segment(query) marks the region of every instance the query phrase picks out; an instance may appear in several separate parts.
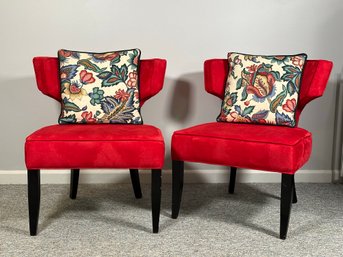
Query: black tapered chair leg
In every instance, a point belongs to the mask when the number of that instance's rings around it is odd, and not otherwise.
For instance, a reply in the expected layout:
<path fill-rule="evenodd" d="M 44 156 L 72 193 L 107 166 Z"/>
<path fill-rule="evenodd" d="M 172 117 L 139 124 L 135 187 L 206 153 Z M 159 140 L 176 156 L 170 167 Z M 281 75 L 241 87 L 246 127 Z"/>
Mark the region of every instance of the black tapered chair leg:
<path fill-rule="evenodd" d="M 79 176 L 80 169 L 71 169 L 70 186 L 70 198 L 72 199 L 76 199 L 77 193 L 78 188 Z"/>
<path fill-rule="evenodd" d="M 139 173 L 138 169 L 130 169 L 130 174 L 132 185 L 134 192 L 135 198 L 138 199 L 142 198 L 141 186 L 140 185 Z"/>
<path fill-rule="evenodd" d="M 184 162 L 182 161 L 173 160 L 172 163 L 172 218 L 175 219 L 177 218 L 179 214 L 182 196 L 184 177 Z"/>
<path fill-rule="evenodd" d="M 161 169 L 152 169 L 151 182 L 151 191 L 152 211 L 153 233 L 158 233 L 159 229 L 160 206 L 161 204 Z"/>
<path fill-rule="evenodd" d="M 29 219 L 30 235 L 33 236 L 37 235 L 38 222 L 39 218 L 40 200 L 40 172 L 39 168 L 34 170 L 27 170 L 28 186 L 28 199 L 29 215 Z"/>
<path fill-rule="evenodd" d="M 280 215 L 280 239 L 286 239 L 287 235 L 288 227 L 290 218 L 292 203 L 293 194 L 294 190 L 294 175 L 286 174 L 282 174 L 281 190 L 281 194 Z"/>
<path fill-rule="evenodd" d="M 230 170 L 230 176 L 229 187 L 228 192 L 231 194 L 233 194 L 235 189 L 236 178 L 236 174 L 237 168 L 235 167 L 231 167 Z"/>
<path fill-rule="evenodd" d="M 295 177 L 293 174 L 293 198 L 292 203 L 297 203 L 298 200 L 297 197 L 295 183 Z"/>

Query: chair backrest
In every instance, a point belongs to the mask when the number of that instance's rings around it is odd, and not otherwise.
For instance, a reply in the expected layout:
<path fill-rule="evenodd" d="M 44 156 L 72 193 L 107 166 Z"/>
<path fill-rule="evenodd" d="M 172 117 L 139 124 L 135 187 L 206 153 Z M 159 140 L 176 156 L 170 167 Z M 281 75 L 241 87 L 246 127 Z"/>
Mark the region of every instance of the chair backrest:
<path fill-rule="evenodd" d="M 141 60 L 140 65 L 139 73 L 140 97 L 140 104 L 141 106 L 150 98 L 155 95 L 161 90 L 163 86 L 165 73 L 166 69 L 166 60 L 162 59 L 148 59 L 146 60 Z M 33 62 L 36 78 L 37 85 L 40 91 L 47 96 L 51 97 L 60 102 L 61 100 L 60 84 L 59 69 L 59 63 L 58 58 L 54 57 L 33 57 Z"/>
<path fill-rule="evenodd" d="M 298 122 L 301 112 L 307 103 L 318 97 L 322 96 L 325 90 L 333 65 L 332 61 L 320 60 L 308 60 L 305 64 L 303 71 L 299 100 L 296 111 L 296 119 Z M 228 63 L 227 59 L 211 59 L 205 61 L 204 66 L 204 74 L 205 88 L 207 92 L 216 96 L 223 99 L 228 70 Z"/>

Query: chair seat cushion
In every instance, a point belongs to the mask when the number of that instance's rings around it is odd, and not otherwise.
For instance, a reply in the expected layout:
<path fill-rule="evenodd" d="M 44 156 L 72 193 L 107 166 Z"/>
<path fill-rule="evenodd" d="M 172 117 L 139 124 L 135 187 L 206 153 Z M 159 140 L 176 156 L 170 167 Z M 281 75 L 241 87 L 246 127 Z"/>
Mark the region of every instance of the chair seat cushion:
<path fill-rule="evenodd" d="M 164 161 L 164 140 L 161 132 L 158 128 L 148 125 L 110 124 L 98 124 L 90 125 L 77 124 L 73 125 L 54 125 L 45 127 L 38 130 L 26 138 L 25 149 L 25 161 L 28 169 L 58 169 L 87 168 L 132 168 L 161 169 Z"/>
<path fill-rule="evenodd" d="M 308 161 L 311 152 L 312 144 L 312 137 L 311 133 L 301 128 L 277 127 L 268 125 L 240 124 L 213 122 L 199 125 L 173 132 L 172 141 L 172 156 L 173 160 L 179 160 L 237 167 L 270 171 L 293 174 Z"/>

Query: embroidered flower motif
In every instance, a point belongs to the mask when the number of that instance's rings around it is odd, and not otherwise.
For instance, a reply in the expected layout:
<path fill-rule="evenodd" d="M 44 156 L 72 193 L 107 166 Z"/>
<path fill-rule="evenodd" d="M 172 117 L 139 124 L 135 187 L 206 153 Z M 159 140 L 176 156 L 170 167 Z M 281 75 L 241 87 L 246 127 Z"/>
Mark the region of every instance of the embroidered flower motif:
<path fill-rule="evenodd" d="M 249 119 L 244 117 L 240 115 L 239 114 L 238 112 L 234 111 L 228 114 L 230 115 L 227 115 L 226 120 L 226 121 L 231 122 L 246 123 L 250 123 L 250 120 Z"/>
<path fill-rule="evenodd" d="M 298 56 L 295 56 L 291 57 L 292 64 L 301 68 L 303 67 L 305 60 L 305 59 Z"/>
<path fill-rule="evenodd" d="M 92 123 L 96 122 L 96 118 L 95 120 L 93 117 L 92 111 L 88 112 L 86 111 L 82 113 L 81 116 L 83 118 L 82 121 L 84 123 Z"/>
<path fill-rule="evenodd" d="M 90 84 L 95 82 L 95 80 L 92 73 L 85 71 L 87 70 L 82 70 L 80 73 L 80 80 L 82 84 L 87 85 L 85 84 Z"/>
<path fill-rule="evenodd" d="M 275 79 L 272 73 L 264 72 L 260 72 L 258 70 L 254 81 L 247 86 L 247 92 L 253 94 L 257 97 L 260 98 L 264 98 L 268 96 L 272 93 L 274 84 L 275 83 Z"/>
<path fill-rule="evenodd" d="M 296 101 L 293 97 L 292 99 L 287 99 L 285 104 L 282 105 L 282 109 L 286 111 L 287 112 L 294 112 L 296 107 Z"/>
<path fill-rule="evenodd" d="M 135 71 L 131 72 L 130 71 L 128 78 L 129 76 L 129 79 L 127 83 L 127 86 L 131 88 L 134 87 L 138 86 L 137 85 L 137 72 Z"/>
<path fill-rule="evenodd" d="M 117 100 L 118 99 L 122 101 L 124 101 L 128 100 L 128 99 L 130 95 L 130 94 L 126 92 L 122 89 L 118 89 L 120 90 L 116 91 L 114 96 Z"/>
<path fill-rule="evenodd" d="M 248 72 L 251 73 L 255 73 L 257 69 L 257 65 L 253 64 L 253 65 L 247 67 Z"/>
<path fill-rule="evenodd" d="M 73 100 L 77 99 L 81 100 L 83 96 L 87 95 L 87 94 L 86 90 L 82 88 L 83 87 L 79 85 L 75 82 L 69 83 L 70 82 L 65 82 L 64 84 L 63 82 L 64 92 L 68 97 L 69 99 L 73 101 Z"/>
<path fill-rule="evenodd" d="M 91 97 L 90 103 L 95 106 L 97 104 L 101 104 L 102 99 L 103 101 L 104 95 L 104 91 L 100 89 L 98 88 L 100 87 L 95 87 L 94 89 L 93 87 L 93 92 L 89 93 L 90 99 Z"/>

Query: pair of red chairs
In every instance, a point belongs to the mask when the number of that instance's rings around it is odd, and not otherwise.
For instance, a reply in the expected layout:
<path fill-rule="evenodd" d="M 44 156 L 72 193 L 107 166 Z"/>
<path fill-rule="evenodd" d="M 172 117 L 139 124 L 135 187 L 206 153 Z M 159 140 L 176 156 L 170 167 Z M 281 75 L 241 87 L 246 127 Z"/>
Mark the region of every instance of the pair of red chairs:
<path fill-rule="evenodd" d="M 129 169 L 134 192 L 136 198 L 142 198 L 138 169 L 152 169 L 152 184 L 151 188 L 153 232 L 158 233 L 161 195 L 161 172 L 164 161 L 164 141 L 160 130 L 150 125 L 86 125 L 76 124 L 74 125 L 54 125 L 42 128 L 27 137 L 25 147 L 25 159 L 28 172 L 28 191 L 30 230 L 30 235 L 37 235 L 40 197 L 40 169 L 71 169 L 70 198 L 76 199 L 79 175 L 79 170 L 83 168 L 125 168 Z M 306 163 L 310 156 L 311 150 L 311 133 L 301 128 L 282 127 L 263 125 L 252 125 L 212 122 L 174 132 L 172 139 L 172 151 L 173 167 L 172 218 L 177 218 L 179 213 L 183 186 L 184 166 L 184 161 L 223 165 L 231 167 L 229 193 L 233 193 L 237 168 L 245 168 L 272 171 L 282 173 L 280 238 L 285 239 L 287 234 L 291 205 L 297 201 L 294 183 L 294 173 Z M 332 67 L 331 61 L 307 61 L 304 68 L 302 83 L 296 114 L 297 120 L 306 104 L 315 98 L 323 95 Z M 166 60 L 159 59 L 141 60 L 140 73 L 140 105 L 156 94 L 162 89 L 166 66 Z M 35 57 L 34 62 L 37 84 L 41 92 L 61 102 L 57 58 L 47 57 Z M 208 92 L 223 99 L 225 81 L 227 76 L 228 68 L 227 60 L 221 59 L 213 59 L 205 62 L 204 70 L 205 74 L 205 87 Z"/>

